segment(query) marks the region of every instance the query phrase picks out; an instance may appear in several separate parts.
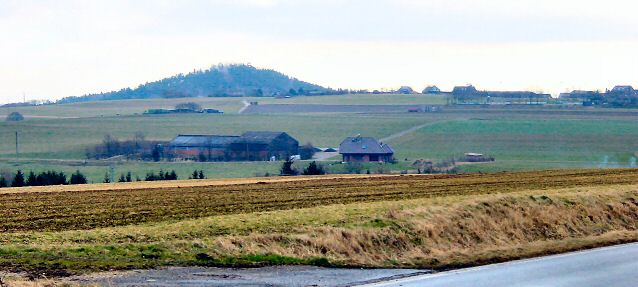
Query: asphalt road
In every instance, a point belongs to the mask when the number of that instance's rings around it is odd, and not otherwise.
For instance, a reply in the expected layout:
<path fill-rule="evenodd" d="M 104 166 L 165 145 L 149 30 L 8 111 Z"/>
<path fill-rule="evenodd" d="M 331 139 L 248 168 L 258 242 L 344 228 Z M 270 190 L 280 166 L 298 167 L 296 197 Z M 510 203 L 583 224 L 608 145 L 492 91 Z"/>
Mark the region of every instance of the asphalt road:
<path fill-rule="evenodd" d="M 449 286 L 459 287 L 470 286 L 474 287 L 487 286 L 493 287 L 506 286 L 576 286 L 580 287 L 593 286 L 638 286 L 638 244 L 634 243 L 565 254 L 511 262 L 413 277 L 373 284 L 365 285 L 371 287 L 392 286 L 415 287 Z"/>

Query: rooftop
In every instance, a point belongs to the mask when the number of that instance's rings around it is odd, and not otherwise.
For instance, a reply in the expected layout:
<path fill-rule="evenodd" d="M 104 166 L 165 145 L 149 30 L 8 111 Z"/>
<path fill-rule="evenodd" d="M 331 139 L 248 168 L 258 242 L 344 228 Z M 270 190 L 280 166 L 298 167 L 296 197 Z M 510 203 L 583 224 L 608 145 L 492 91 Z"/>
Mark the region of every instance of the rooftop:
<path fill-rule="evenodd" d="M 386 144 L 380 143 L 375 139 L 371 137 L 362 137 L 359 136 L 355 137 L 349 137 L 342 141 L 340 145 L 339 152 L 341 154 L 393 154 L 394 150 L 390 146 Z"/>

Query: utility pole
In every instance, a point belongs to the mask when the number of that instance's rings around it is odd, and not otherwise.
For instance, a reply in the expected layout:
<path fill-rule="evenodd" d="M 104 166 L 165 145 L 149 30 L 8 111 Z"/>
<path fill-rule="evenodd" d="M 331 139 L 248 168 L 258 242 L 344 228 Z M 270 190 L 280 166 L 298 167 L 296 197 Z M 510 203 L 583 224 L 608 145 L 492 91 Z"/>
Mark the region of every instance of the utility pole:
<path fill-rule="evenodd" d="M 112 162 L 109 167 L 109 179 L 111 183 L 114 183 L 115 181 L 115 170 L 114 165 Z"/>
<path fill-rule="evenodd" d="M 17 130 L 15 133 L 15 141 L 16 155 L 16 159 L 19 159 L 19 135 Z"/>

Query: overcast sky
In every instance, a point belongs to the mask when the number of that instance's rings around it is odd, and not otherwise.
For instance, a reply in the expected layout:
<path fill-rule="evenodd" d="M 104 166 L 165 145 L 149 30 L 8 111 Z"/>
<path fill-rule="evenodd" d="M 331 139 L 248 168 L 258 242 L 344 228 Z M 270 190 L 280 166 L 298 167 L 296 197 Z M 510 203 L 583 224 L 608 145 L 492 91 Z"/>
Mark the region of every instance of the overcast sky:
<path fill-rule="evenodd" d="M 481 89 L 530 90 L 558 93 L 573 89 L 603 89 L 618 84 L 638 85 L 638 4 L 630 0 L 376 0 L 324 0 L 312 1 L 294 0 L 128 1 L 0 0 L 0 102 L 18 101 L 24 92 L 28 99 L 51 99 L 124 88 L 221 63 L 250 63 L 255 66 L 274 69 L 303 80 L 334 88 L 381 89 L 409 85 L 418 90 L 435 83 L 446 90 L 458 85 L 472 83 Z"/>

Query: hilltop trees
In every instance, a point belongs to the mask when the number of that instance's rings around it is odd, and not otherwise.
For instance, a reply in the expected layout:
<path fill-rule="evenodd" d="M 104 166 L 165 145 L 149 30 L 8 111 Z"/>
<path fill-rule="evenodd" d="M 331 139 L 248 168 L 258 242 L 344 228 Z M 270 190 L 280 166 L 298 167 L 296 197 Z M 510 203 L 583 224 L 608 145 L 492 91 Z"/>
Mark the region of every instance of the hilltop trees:
<path fill-rule="evenodd" d="M 204 71 L 200 70 L 185 75 L 181 74 L 154 82 L 143 84 L 134 89 L 127 88 L 117 91 L 87 95 L 79 97 L 70 97 L 62 99 L 57 103 L 67 103 L 102 100 L 135 99 L 142 99 L 160 96 L 164 98 L 193 97 L 217 97 L 240 96 L 266 96 L 278 94 L 326 94 L 343 93 L 342 89 L 337 91 L 293 78 L 273 70 L 256 68 L 250 65 L 240 64 L 218 65 Z"/>

